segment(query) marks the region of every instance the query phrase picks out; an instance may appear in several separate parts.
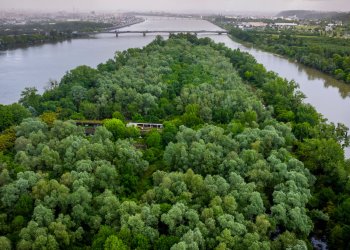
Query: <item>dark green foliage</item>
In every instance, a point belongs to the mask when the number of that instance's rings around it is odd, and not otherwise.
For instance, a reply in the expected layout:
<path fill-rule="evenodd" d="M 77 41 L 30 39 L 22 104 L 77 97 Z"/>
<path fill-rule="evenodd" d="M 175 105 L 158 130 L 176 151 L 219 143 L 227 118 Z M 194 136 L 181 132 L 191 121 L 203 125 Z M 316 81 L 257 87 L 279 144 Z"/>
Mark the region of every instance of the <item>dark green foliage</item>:
<path fill-rule="evenodd" d="M 29 110 L 34 114 L 32 115 L 36 115 L 40 108 L 41 95 L 37 94 L 37 90 L 34 86 L 33 88 L 25 88 L 25 90 L 21 92 L 21 97 L 19 101 L 24 107 L 29 108 Z"/>
<path fill-rule="evenodd" d="M 86 35 L 74 32 L 74 31 L 83 32 L 91 32 L 99 30 L 113 26 L 113 24 L 108 23 L 96 22 L 76 21 L 72 22 L 68 21 L 64 22 L 55 22 L 54 24 L 49 22 L 42 22 L 30 22 L 24 25 L 9 24 L 1 23 L 0 26 L 0 50 L 5 50 L 20 47 L 30 46 L 38 44 L 57 42 L 69 39 L 82 37 L 86 37 Z"/>
<path fill-rule="evenodd" d="M 348 144 L 347 129 L 341 125 L 327 124 L 311 106 L 303 103 L 303 98 L 294 82 L 289 82 L 266 70 L 248 54 L 231 50 L 206 38 L 202 40 L 188 34 L 179 34 L 165 41 L 159 37 L 143 49 L 132 49 L 117 53 L 116 57 L 95 69 L 81 66 L 69 72 L 58 85 L 39 96 L 34 89 L 27 89 L 23 94 L 22 103 L 40 117 L 10 121 L 10 114 L 4 121 L 4 127 L 19 124 L 15 130 L 6 130 L 2 138 L 5 152 L 0 155 L 0 242 L 1 248 L 34 249 L 272 249 L 305 249 L 310 246 L 308 238 L 311 233 L 327 235 L 331 248 L 347 248 L 349 228 L 349 162 L 345 161 L 342 146 Z M 104 119 L 103 126 L 97 127 L 93 135 L 85 136 L 83 127 L 77 127 L 71 118 Z M 161 130 L 143 131 L 125 124 L 130 118 L 134 121 L 159 122 L 165 127 Z M 5 113 L 14 108 L 13 114 L 24 108 L 3 106 Z"/>
<path fill-rule="evenodd" d="M 174 123 L 169 121 L 170 122 L 166 122 L 163 124 L 164 128 L 162 133 L 162 137 L 163 145 L 165 146 L 169 144 L 169 142 L 173 141 L 174 140 L 176 135 L 178 131 L 178 130 L 175 124 Z"/>
<path fill-rule="evenodd" d="M 14 125 L 18 125 L 23 119 L 28 117 L 31 115 L 29 111 L 21 105 L 17 104 L 13 104 L 11 105 L 0 105 L 0 132 L 1 132 L 10 127 Z"/>
<path fill-rule="evenodd" d="M 106 226 L 101 226 L 98 232 L 94 237 L 93 241 L 92 242 L 92 250 L 108 249 L 115 249 L 111 246 L 115 245 L 120 244 L 118 238 L 115 239 L 110 236 L 116 236 L 116 231 L 111 228 L 112 227 Z M 107 241 L 108 239 L 108 243 Z"/>
<path fill-rule="evenodd" d="M 78 84 L 83 87 L 87 88 L 94 87 L 96 83 L 98 76 L 98 74 L 97 76 L 98 71 L 87 66 L 80 66 L 76 68 L 75 68 L 65 75 L 61 81 L 61 84 Z M 87 90 L 81 88 L 78 90 L 83 90 L 84 93 L 81 93 L 81 95 L 85 95 Z M 76 90 L 76 96 L 80 91 Z M 72 93 L 73 97 L 74 97 L 75 93 Z"/>
<path fill-rule="evenodd" d="M 125 118 L 123 114 L 118 111 L 115 111 L 114 113 L 113 111 L 112 118 L 118 119 L 124 122 L 125 122 Z"/>
<path fill-rule="evenodd" d="M 174 244 L 178 243 L 179 239 L 178 237 L 172 236 L 168 236 L 162 235 L 162 237 L 161 235 L 156 243 L 155 242 L 154 249 L 157 250 L 167 250 L 171 248 Z"/>
<path fill-rule="evenodd" d="M 160 147 L 162 138 L 159 132 L 155 130 L 156 131 L 152 131 L 147 134 L 146 139 L 146 143 L 148 147 L 153 147 L 158 148 Z"/>
<path fill-rule="evenodd" d="M 234 37 L 246 42 L 252 43 L 266 50 L 283 55 L 296 60 L 301 63 L 319 70 L 333 76 L 338 79 L 350 84 L 350 44 L 348 39 L 323 37 L 318 35 L 305 35 L 290 31 L 285 31 L 281 33 L 274 31 L 264 31 L 264 32 L 253 30 L 244 31 L 236 28 L 230 27 L 230 34 Z M 245 77 L 248 79 L 253 77 L 252 71 L 247 71 Z"/>

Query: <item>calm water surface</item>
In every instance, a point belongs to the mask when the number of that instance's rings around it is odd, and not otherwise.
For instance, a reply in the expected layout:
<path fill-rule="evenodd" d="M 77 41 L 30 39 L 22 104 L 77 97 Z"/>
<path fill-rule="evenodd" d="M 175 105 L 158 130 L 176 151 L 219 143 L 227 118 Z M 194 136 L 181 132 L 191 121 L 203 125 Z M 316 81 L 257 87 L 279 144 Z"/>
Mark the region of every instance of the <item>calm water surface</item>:
<path fill-rule="evenodd" d="M 87 65 L 95 68 L 99 63 L 104 62 L 114 56 L 115 51 L 122 51 L 131 48 L 142 47 L 148 44 L 155 38 L 156 34 L 150 34 L 144 37 L 140 34 L 127 34 L 121 35 L 117 38 L 112 34 L 99 34 L 95 38 L 87 39 L 76 39 L 53 44 L 48 44 L 26 48 L 4 51 L 0 51 L 0 104 L 9 104 L 18 101 L 21 91 L 26 87 L 30 87 L 35 86 L 41 93 L 50 79 L 59 80 L 69 70 L 80 65 Z M 209 30 L 216 30 L 221 29 L 216 26 L 208 22 L 200 20 L 165 18 L 149 18 L 145 22 L 123 29 L 134 30 L 198 30 L 202 29 Z"/>
<path fill-rule="evenodd" d="M 26 87 L 35 86 L 41 93 L 50 79 L 58 80 L 69 70 L 79 65 L 86 65 L 94 67 L 112 57 L 116 51 L 120 51 L 130 48 L 143 47 L 152 41 L 156 35 L 149 34 L 145 37 L 139 34 L 129 34 L 121 35 L 117 38 L 112 34 L 101 34 L 92 39 L 77 39 L 54 44 L 49 44 L 21 49 L 0 52 L 0 103 L 7 104 L 18 101 L 21 91 Z M 303 66 L 276 55 L 245 46 L 233 41 L 227 35 L 206 35 L 215 41 L 224 43 L 229 47 L 234 49 L 238 48 L 251 54 L 268 69 L 276 72 L 289 80 L 295 80 L 300 86 L 300 90 L 307 96 L 306 101 L 313 105 L 325 117 L 335 123 L 341 122 L 350 127 L 350 86 L 336 80 L 315 70 Z M 124 29 L 131 30 L 219 30 L 220 28 L 206 21 L 198 20 L 171 18 L 147 17 L 147 21 Z"/>

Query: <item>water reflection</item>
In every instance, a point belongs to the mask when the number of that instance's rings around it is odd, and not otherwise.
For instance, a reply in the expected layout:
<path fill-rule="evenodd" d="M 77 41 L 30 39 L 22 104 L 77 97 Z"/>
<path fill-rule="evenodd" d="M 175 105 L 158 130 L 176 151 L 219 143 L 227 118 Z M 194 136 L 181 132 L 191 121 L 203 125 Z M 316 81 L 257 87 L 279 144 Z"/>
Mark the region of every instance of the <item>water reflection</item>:
<path fill-rule="evenodd" d="M 36 86 L 41 92 L 49 79 L 59 80 L 64 75 L 66 71 L 83 64 L 94 67 L 112 57 L 116 51 L 120 51 L 130 48 L 142 47 L 148 44 L 155 38 L 155 34 L 147 34 L 147 36 L 126 34 L 116 38 L 114 34 L 99 34 L 95 38 L 85 39 L 77 39 L 51 44 L 0 52 L 0 103 L 6 104 L 18 101 L 21 91 L 26 87 Z M 289 80 L 295 80 L 299 85 L 301 91 L 307 96 L 306 101 L 313 105 L 326 118 L 335 123 L 341 122 L 350 128 L 350 86 L 320 72 L 274 54 L 265 52 L 252 47 L 248 47 L 233 41 L 225 35 L 202 34 L 217 42 L 221 42 L 234 49 L 238 48 L 251 54 L 269 70 L 276 72 L 281 76 Z M 164 18 L 148 18 L 145 22 L 124 29 L 134 30 L 217 30 L 221 28 L 203 20 Z"/>
<path fill-rule="evenodd" d="M 338 89 L 340 96 L 344 99 L 348 97 L 349 97 L 350 91 L 350 84 L 346 84 L 345 82 L 339 81 L 328 75 L 320 72 L 314 69 L 307 67 L 304 66 L 298 63 L 297 62 L 298 67 L 302 73 L 303 70 L 309 76 L 308 80 L 315 80 L 324 81 L 324 87 L 326 88 L 333 87 Z"/>
<path fill-rule="evenodd" d="M 242 51 L 248 52 L 255 57 L 257 61 L 265 66 L 267 70 L 273 71 L 277 73 L 281 76 L 289 80 L 295 80 L 299 85 L 300 90 L 304 93 L 306 97 L 305 101 L 314 106 L 318 112 L 331 122 L 344 124 L 348 127 L 350 127 L 350 109 L 348 108 L 350 105 L 350 85 L 348 85 L 316 70 L 304 66 L 300 64 L 279 56 L 256 49 L 252 47 L 248 47 L 233 41 L 228 36 L 217 36 L 213 39 L 218 42 L 223 42 L 229 47 L 235 49 L 239 48 Z M 350 158 L 350 148 L 345 148 L 345 155 Z"/>
<path fill-rule="evenodd" d="M 242 51 L 248 52 L 254 56 L 258 62 L 263 64 L 267 69 L 277 73 L 281 76 L 289 80 L 295 80 L 299 85 L 300 89 L 306 96 L 305 101 L 312 105 L 326 118 L 330 121 L 336 123 L 342 123 L 349 127 L 350 127 L 350 109 L 346 108 L 350 106 L 350 100 L 349 96 L 350 90 L 350 86 L 318 71 L 304 66 L 300 64 L 279 56 L 251 47 L 247 47 L 232 40 L 226 36 L 217 36 L 213 39 L 218 42 L 222 42 L 234 49 L 238 48 Z"/>

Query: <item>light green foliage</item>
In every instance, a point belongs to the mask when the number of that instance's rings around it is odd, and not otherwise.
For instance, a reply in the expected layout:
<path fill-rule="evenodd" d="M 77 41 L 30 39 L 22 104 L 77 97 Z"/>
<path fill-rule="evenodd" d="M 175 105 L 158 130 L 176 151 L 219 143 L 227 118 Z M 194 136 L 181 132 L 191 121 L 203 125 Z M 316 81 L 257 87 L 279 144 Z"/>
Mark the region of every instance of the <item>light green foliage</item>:
<path fill-rule="evenodd" d="M 52 126 L 54 122 L 57 118 L 57 113 L 53 112 L 44 112 L 40 117 L 42 121 L 46 123 L 47 125 Z"/>
<path fill-rule="evenodd" d="M 33 214 L 33 219 L 37 222 L 39 226 L 47 226 L 53 221 L 54 217 L 54 216 L 51 209 L 45 208 L 44 206 L 40 205 L 39 205 L 34 209 Z"/>
<path fill-rule="evenodd" d="M 227 154 L 232 150 L 235 151 L 237 147 L 237 144 L 233 138 L 229 135 L 225 135 L 223 129 L 212 126 L 208 126 L 198 131 L 198 132 L 185 127 L 180 127 L 180 131 L 177 136 L 177 143 L 169 143 L 164 153 L 164 159 L 166 164 L 170 165 L 175 169 L 181 169 L 186 170 L 191 167 L 195 172 L 203 174 L 217 173 L 219 171 L 218 167 Z"/>
<path fill-rule="evenodd" d="M 104 121 L 104 125 L 113 135 L 115 139 L 118 139 L 125 138 L 126 134 L 126 129 L 125 125 L 121 120 L 113 118 L 114 119 L 109 119 Z"/>
<path fill-rule="evenodd" d="M 18 137 L 21 136 L 29 137 L 32 132 L 36 132 L 40 131 L 44 132 L 47 131 L 47 125 L 38 119 L 30 118 L 26 118 L 16 129 L 16 134 Z"/>
<path fill-rule="evenodd" d="M 303 103 L 295 83 L 286 81 L 267 71 L 250 56 L 237 50 L 233 51 L 208 39 L 199 39 L 190 35 L 177 35 L 166 41 L 159 38 L 143 49 L 132 49 L 117 53 L 115 59 L 99 66 L 97 70 L 84 66 L 78 67 L 65 75 L 59 85 L 47 91 L 41 96 L 33 90 L 26 90 L 21 101 L 42 115 L 42 119 L 31 118 L 15 121 L 18 126 L 2 135 L 11 135 L 4 144 L 6 151 L 0 155 L 0 231 L 2 235 L 0 242 L 5 248 L 10 244 L 18 249 L 248 249 L 304 249 L 308 246 L 306 242 L 312 230 L 329 228 L 331 245 L 340 248 L 346 246 L 349 221 L 349 163 L 345 161 L 341 145 L 347 145 L 346 127 L 326 124 L 312 107 Z M 93 135 L 85 135 L 83 128 L 68 120 L 73 117 L 104 120 L 103 125 L 96 128 Z M 164 124 L 164 129 L 141 133 L 138 128 L 126 127 L 125 121 L 132 120 Z M 57 113 L 58 119 L 50 119 Z"/>
<path fill-rule="evenodd" d="M 77 86 L 73 86 L 71 90 L 72 98 L 73 101 L 76 106 L 77 106 L 79 112 L 80 103 L 86 98 L 86 94 L 87 90 L 83 87 L 78 85 Z"/>
<path fill-rule="evenodd" d="M 95 104 L 88 102 L 82 102 L 80 106 L 80 110 L 86 119 L 93 120 L 95 120 L 99 118 L 99 112 L 97 106 Z"/>
<path fill-rule="evenodd" d="M 3 151 L 4 151 L 7 149 L 11 149 L 14 145 L 16 138 L 16 136 L 15 129 L 11 128 L 6 130 L 0 134 L 0 152 Z"/>
<path fill-rule="evenodd" d="M 37 249 L 41 249 L 43 248 L 52 250 L 59 249 L 58 244 L 54 236 L 50 234 L 47 232 L 47 228 L 43 227 L 39 227 L 39 226 L 36 222 L 30 221 L 27 226 L 27 227 L 22 229 L 20 233 L 21 240 L 19 242 L 17 246 L 17 249 L 26 249 L 30 248 Z"/>
<path fill-rule="evenodd" d="M 296 235 L 288 231 L 287 231 L 282 234 L 280 234 L 276 240 L 272 243 L 272 249 L 301 249 L 305 250 L 308 249 L 304 241 L 300 240 L 297 240 Z"/>
<path fill-rule="evenodd" d="M 128 248 L 117 236 L 111 235 L 113 236 L 109 236 L 105 242 L 104 246 L 104 250 L 128 250 Z"/>
<path fill-rule="evenodd" d="M 5 236 L 1 236 L 0 239 L 0 248 L 4 250 L 9 250 L 13 249 L 11 247 L 11 241 L 7 238 Z"/>
<path fill-rule="evenodd" d="M 70 122 L 55 121 L 52 128 L 47 128 L 46 124 L 35 119 L 26 120 L 17 129 L 18 139 L 16 143 L 16 161 L 34 170 L 43 171 L 47 173 L 51 173 L 51 177 L 41 172 L 35 173 L 30 171 L 18 173 L 16 181 L 1 187 L 2 199 L 2 204 L 9 208 L 15 206 L 15 211 L 20 214 L 27 215 L 32 213 L 32 225 L 48 233 L 42 237 L 26 236 L 29 232 L 23 233 L 22 240 L 18 242 L 18 248 L 24 249 L 28 246 L 38 247 L 49 246 L 55 249 L 60 245 L 71 245 L 77 240 L 81 240 L 82 231 L 81 224 L 86 222 L 89 228 L 96 230 L 104 223 L 118 223 L 119 214 L 117 209 L 120 204 L 114 192 L 122 193 L 134 188 L 137 180 L 142 174 L 148 165 L 142 158 L 142 153 L 138 151 L 127 141 L 111 142 L 112 135 L 105 127 L 100 127 L 90 141 L 86 139 L 81 129 Z M 57 217 L 56 211 L 62 211 L 70 217 Z M 134 180 L 134 184 L 129 185 L 130 180 Z M 33 208 L 33 198 L 37 205 Z M 36 229 L 30 229 L 34 234 Z"/>

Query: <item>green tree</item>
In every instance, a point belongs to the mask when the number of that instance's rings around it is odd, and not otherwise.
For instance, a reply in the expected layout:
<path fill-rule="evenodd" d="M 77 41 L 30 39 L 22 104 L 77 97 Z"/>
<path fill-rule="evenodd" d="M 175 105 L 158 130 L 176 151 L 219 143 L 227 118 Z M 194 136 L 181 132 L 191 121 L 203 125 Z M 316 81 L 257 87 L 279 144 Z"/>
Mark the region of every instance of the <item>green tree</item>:
<path fill-rule="evenodd" d="M 116 231 L 111 228 L 111 227 L 104 225 L 99 229 L 99 230 L 96 236 L 95 234 L 92 244 L 92 248 L 93 250 L 102 249 L 108 249 L 105 247 L 113 246 L 113 243 L 119 243 L 119 239 L 117 238 L 116 240 L 114 237 L 110 238 L 109 242 L 106 246 L 107 240 L 111 236 L 112 236 L 116 235 Z M 113 249 L 115 248 L 111 248 L 109 249 Z"/>
<path fill-rule="evenodd" d="M 15 125 L 19 125 L 22 121 L 22 120 L 31 116 L 30 112 L 24 107 L 21 105 L 17 104 L 14 104 L 10 105 L 0 105 L 0 131 L 3 131 L 11 126 Z"/>
<path fill-rule="evenodd" d="M 48 126 L 52 127 L 53 124 L 56 119 L 57 121 L 57 113 L 53 112 L 45 112 L 41 115 L 40 116 L 41 120 L 47 124 Z"/>
<path fill-rule="evenodd" d="M 5 236 L 1 236 L 0 239 L 0 248 L 4 250 L 10 250 L 12 249 L 11 245 L 11 241 L 6 237 Z"/>
<path fill-rule="evenodd" d="M 87 91 L 85 88 L 79 85 L 75 85 L 77 86 L 73 86 L 71 90 L 72 99 L 74 103 L 77 108 L 78 112 L 80 110 L 80 106 L 82 101 L 86 99 Z"/>
<path fill-rule="evenodd" d="M 37 94 L 38 90 L 34 87 L 30 88 L 26 87 L 24 91 L 22 91 L 20 100 L 19 101 L 23 106 L 28 108 L 32 108 L 32 109 L 35 115 L 39 110 L 40 106 L 41 95 Z"/>
<path fill-rule="evenodd" d="M 85 101 L 81 103 L 80 110 L 86 119 L 94 120 L 98 119 L 99 115 L 99 111 L 97 105 L 86 101 Z"/>
<path fill-rule="evenodd" d="M 118 236 L 112 235 L 108 237 L 104 244 L 104 250 L 126 250 L 130 249 L 117 237 Z"/>
<path fill-rule="evenodd" d="M 126 134 L 126 129 L 125 125 L 121 120 L 113 118 L 114 119 L 108 119 L 104 121 L 104 126 L 112 133 L 115 140 L 118 139 L 125 138 Z"/>
<path fill-rule="evenodd" d="M 158 148 L 160 147 L 162 138 L 159 132 L 155 130 L 150 132 L 149 132 L 146 137 L 146 143 L 148 147 L 153 147 Z"/>
<path fill-rule="evenodd" d="M 115 111 L 114 113 L 113 111 L 112 118 L 118 119 L 124 122 L 125 122 L 125 118 L 123 114 L 121 112 L 117 111 Z"/>

